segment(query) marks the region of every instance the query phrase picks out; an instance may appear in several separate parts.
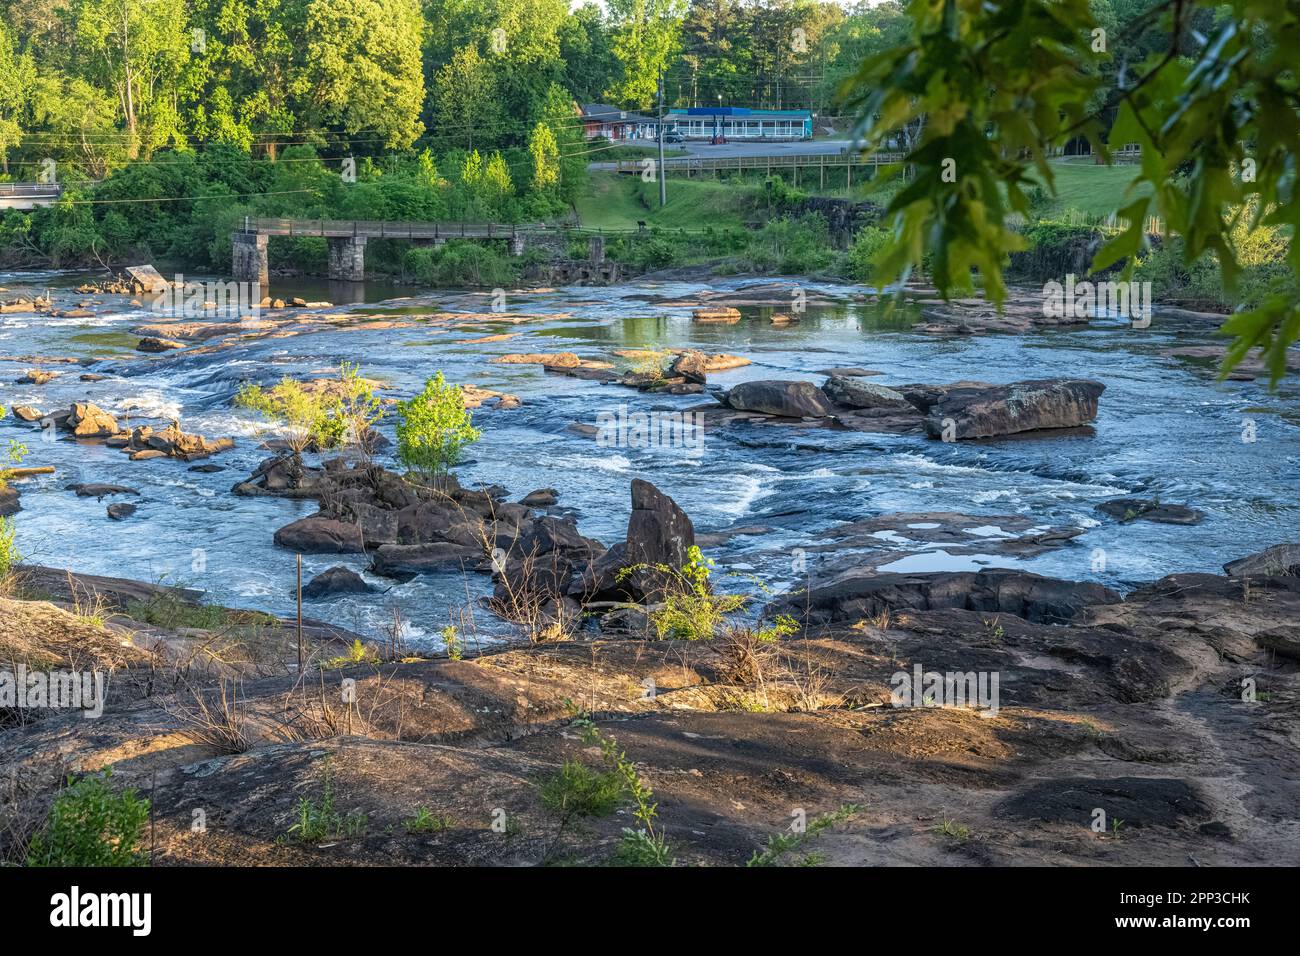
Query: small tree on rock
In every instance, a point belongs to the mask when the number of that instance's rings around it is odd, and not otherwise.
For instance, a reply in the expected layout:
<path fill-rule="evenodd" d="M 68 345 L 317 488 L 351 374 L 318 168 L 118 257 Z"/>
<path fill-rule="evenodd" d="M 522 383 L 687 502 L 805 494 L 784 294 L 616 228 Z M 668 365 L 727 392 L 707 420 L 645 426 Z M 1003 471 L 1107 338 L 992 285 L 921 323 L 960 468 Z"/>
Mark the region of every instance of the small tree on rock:
<path fill-rule="evenodd" d="M 409 469 L 425 479 L 443 475 L 459 460 L 462 449 L 480 438 L 482 433 L 471 425 L 471 414 L 465 407 L 461 387 L 446 383 L 440 371 L 434 378 L 427 380 L 423 391 L 411 399 L 398 404 L 396 430 L 399 460 Z"/>

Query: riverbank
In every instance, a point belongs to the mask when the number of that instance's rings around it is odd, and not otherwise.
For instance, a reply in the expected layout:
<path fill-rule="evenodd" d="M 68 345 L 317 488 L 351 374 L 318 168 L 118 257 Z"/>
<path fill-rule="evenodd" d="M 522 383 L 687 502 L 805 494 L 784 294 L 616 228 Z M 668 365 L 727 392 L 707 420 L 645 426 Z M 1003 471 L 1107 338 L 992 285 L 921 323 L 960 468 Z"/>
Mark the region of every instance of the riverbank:
<path fill-rule="evenodd" d="M 1292 546 L 1218 574 L 1175 575 L 1120 595 L 1012 572 L 947 575 L 848 574 L 777 603 L 807 608 L 800 629 L 757 651 L 721 634 L 713 640 L 659 640 L 594 629 L 562 641 L 431 656 L 369 642 L 356 651 L 310 641 L 308 669 L 298 672 L 291 626 L 198 621 L 200 606 L 183 594 L 166 597 L 183 626 L 121 614 L 124 595 L 156 592 L 139 583 L 79 578 L 52 601 L 5 601 L 7 656 L 20 646 L 45 667 L 82 668 L 93 660 L 112 674 L 103 715 L 10 708 L 0 738 L 9 790 L 0 809 L 0 848 L 10 860 L 43 819 L 63 775 L 112 769 L 113 787 L 136 787 L 152 804 L 147 850 L 154 865 L 606 864 L 618 858 L 636 801 L 627 792 L 596 801 L 580 782 L 605 771 L 598 740 L 613 740 L 657 805 L 655 824 L 677 865 L 839 865 L 1294 864 L 1300 857 L 1293 821 L 1299 765 L 1286 739 L 1296 733 L 1300 553 Z M 995 680 L 992 694 L 963 707 L 900 704 L 899 691 L 917 670 Z M 303 806 L 319 811 L 318 829 L 302 830 Z M 110 659 L 93 650 L 95 643 L 118 647 Z"/>

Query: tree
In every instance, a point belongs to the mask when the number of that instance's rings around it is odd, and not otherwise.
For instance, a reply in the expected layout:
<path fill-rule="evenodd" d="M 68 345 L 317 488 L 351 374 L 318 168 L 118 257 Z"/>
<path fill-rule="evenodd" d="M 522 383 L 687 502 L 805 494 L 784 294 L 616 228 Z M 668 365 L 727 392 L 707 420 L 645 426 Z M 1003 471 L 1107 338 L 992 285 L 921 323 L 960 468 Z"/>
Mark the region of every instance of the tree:
<path fill-rule="evenodd" d="M 490 143 L 496 141 L 500 115 L 495 72 L 491 64 L 481 56 L 476 46 L 468 45 L 456 51 L 451 60 L 436 75 L 432 94 L 434 120 L 433 133 L 443 144 L 473 149 L 476 143 Z"/>
<path fill-rule="evenodd" d="M 906 157 L 916 176 L 888 205 L 895 238 L 878 260 L 876 282 L 904 279 L 930 255 L 933 281 L 945 294 L 970 287 L 972 272 L 979 274 L 991 299 L 1003 300 L 1002 266 L 1023 241 L 1004 221 L 1008 211 L 1028 213 L 1027 187 L 1038 182 L 1054 186 L 1049 154 L 1073 138 L 1085 135 L 1102 158 L 1111 158 L 1107 144 L 1138 143 L 1142 157 L 1124 205 L 1116 210 L 1126 227 L 1097 252 L 1093 271 L 1121 262 L 1127 278 L 1146 241 L 1145 220 L 1159 216 L 1180 239 L 1185 262 L 1214 258 L 1230 291 L 1241 273 L 1236 238 L 1256 226 L 1283 227 L 1293 238 L 1300 211 L 1293 185 L 1295 156 L 1300 155 L 1300 90 L 1294 82 L 1294 48 L 1300 32 L 1300 5 L 1239 0 L 1157 0 L 1113 36 L 1099 37 L 1096 15 L 1089 0 L 912 0 L 907 8 L 914 25 L 904 43 L 864 61 L 856 76 L 851 101 L 861 115 L 863 139 L 870 150 L 884 149 L 895 129 L 926 116 L 925 129 Z M 1274 385 L 1286 371 L 1288 346 L 1300 336 L 1300 300 L 1279 291 L 1224 323 L 1223 331 L 1236 336 L 1224 361 L 1224 375 L 1254 347 L 1261 347 Z M 1105 108 L 1097 109 L 1092 93 L 1105 83 L 1101 66 L 1118 53 L 1114 124 L 1107 133 Z M 1126 37 L 1140 36 L 1156 21 L 1165 33 L 1161 48 L 1148 54 L 1126 47 Z M 1300 250 L 1292 240 L 1286 256 L 1292 276 L 1300 275 Z"/>
<path fill-rule="evenodd" d="M 660 74 L 677 53 L 686 0 L 608 0 L 610 20 L 614 28 L 612 50 L 622 69 L 621 76 L 608 89 L 607 94 L 616 104 L 639 108 L 649 107 L 656 93 Z"/>
<path fill-rule="evenodd" d="M 160 145 L 182 141 L 179 107 L 180 84 L 190 56 L 191 40 L 184 0 L 77 0 L 74 11 L 79 66 L 84 78 L 114 92 L 129 139 L 128 154 L 133 159 L 141 150 L 146 158 Z"/>
<path fill-rule="evenodd" d="M 379 145 L 389 148 L 408 148 L 423 131 L 419 116 L 425 98 L 420 49 L 426 26 L 417 0 L 312 0 L 307 12 L 305 35 L 307 54 L 296 84 L 303 93 L 304 108 L 309 123 L 337 125 L 346 135 L 372 131 Z"/>
<path fill-rule="evenodd" d="M 532 159 L 532 188 L 541 193 L 553 193 L 557 191 L 560 179 L 560 167 L 559 150 L 554 133 L 545 123 L 539 122 L 534 128 L 529 144 L 529 152 Z"/>
<path fill-rule="evenodd" d="M 29 54 L 18 52 L 13 32 L 4 20 L 0 20 L 0 168 L 7 174 L 9 152 L 21 143 L 23 131 L 22 122 L 28 110 L 31 91 L 35 83 L 35 66 Z"/>
<path fill-rule="evenodd" d="M 464 447 L 480 438 L 481 432 L 471 426 L 472 414 L 465 408 L 461 387 L 447 384 L 440 371 L 434 378 L 427 380 L 423 391 L 411 399 L 397 404 L 398 419 L 396 429 L 399 461 L 425 479 L 445 474 L 451 466 L 457 462 Z"/>

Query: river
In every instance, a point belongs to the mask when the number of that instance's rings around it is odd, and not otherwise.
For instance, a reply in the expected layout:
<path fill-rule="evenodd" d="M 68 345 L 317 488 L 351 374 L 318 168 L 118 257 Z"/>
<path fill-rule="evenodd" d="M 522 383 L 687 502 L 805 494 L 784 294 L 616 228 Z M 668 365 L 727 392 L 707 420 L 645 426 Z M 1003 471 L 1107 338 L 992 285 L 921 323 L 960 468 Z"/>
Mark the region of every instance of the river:
<path fill-rule="evenodd" d="M 54 465 L 57 475 L 23 481 L 17 544 L 29 561 L 81 571 L 201 587 L 219 603 L 286 612 L 293 606 L 294 556 L 273 545 L 273 530 L 316 509 L 312 502 L 234 496 L 229 489 L 269 453 L 258 449 L 262 424 L 230 405 L 239 382 L 328 372 L 346 359 L 405 398 L 433 374 L 518 395 L 523 407 L 474 413 L 483 435 L 458 469 L 463 484 L 502 484 L 514 500 L 539 487 L 554 487 L 584 533 L 610 544 L 625 534 L 631 478 L 645 477 L 679 502 L 700 532 L 755 525 L 763 532 L 733 537 L 708 550 L 721 566 L 759 578 L 776 591 L 792 584 L 799 555 L 822 561 L 823 533 L 837 524 L 893 511 L 1025 516 L 1037 525 L 1086 529 L 1070 545 L 1029 558 L 924 545 L 894 531 L 879 534 L 879 548 L 898 552 L 897 570 L 931 570 L 1001 564 L 1124 588 L 1175 571 L 1218 571 L 1223 562 L 1277 542 L 1300 539 L 1300 390 L 1293 379 L 1271 394 L 1262 382 L 1216 382 L 1202 365 L 1160 354 L 1175 345 L 1213 341 L 1203 328 L 1157 313 L 1147 330 L 1104 318 L 1078 329 L 940 338 L 914 332 L 909 314 L 883 318 L 857 287 L 802 282 L 803 288 L 836 301 L 809 307 L 797 324 L 778 328 L 767 320 L 771 307 L 745 307 L 738 325 L 695 324 L 689 306 L 664 304 L 771 279 L 659 282 L 507 293 L 504 312 L 454 330 L 401 320 L 435 311 L 489 312 L 487 294 L 403 289 L 375 284 L 346 290 L 308 281 L 275 280 L 273 295 L 352 301 L 358 318 L 381 316 L 397 323 L 358 324 L 290 337 L 251 338 L 212 353 L 142 356 L 129 329 L 158 317 L 117 297 L 76 295 L 84 273 L 0 273 L 5 299 L 52 289 L 61 309 L 90 297 L 104 303 L 89 320 L 14 313 L 0 316 L 0 356 L 93 356 L 90 366 L 40 366 L 62 374 L 44 386 L 14 384 L 28 364 L 0 362 L 0 397 L 6 407 L 27 403 L 47 412 L 88 399 L 133 425 L 180 419 L 186 431 L 237 438 L 236 447 L 209 460 L 223 470 L 204 474 L 175 459 L 131 462 L 120 451 L 90 442 L 42 441 L 40 432 L 7 417 L 0 434 L 29 444 L 28 465 Z M 709 377 L 720 386 L 762 377 L 824 380 L 821 368 L 863 367 L 884 373 L 869 380 L 884 385 L 978 379 L 995 382 L 1063 376 L 1096 378 L 1106 384 L 1094 432 L 951 444 L 920 437 L 750 425 L 707 431 L 702 454 L 674 448 L 604 448 L 568 427 L 607 410 L 699 407 L 701 396 L 662 396 L 546 373 L 539 366 L 492 364 L 492 357 L 511 352 L 569 351 L 606 359 L 611 349 L 684 347 L 743 355 L 754 364 Z M 467 596 L 485 591 L 487 577 L 445 574 L 400 583 L 371 577 L 387 591 L 309 605 L 309 614 L 371 633 L 400 609 L 412 642 L 433 638 Z M 1193 505 L 1207 514 L 1195 527 L 1116 521 L 1095 511 L 1098 502 L 1125 494 Z M 104 501 L 77 497 L 65 486 L 87 481 L 123 484 L 141 491 L 139 513 L 121 522 L 107 519 Z M 306 575 L 339 563 L 363 570 L 360 556 L 308 555 Z M 460 339 L 515 332 L 509 341 L 457 345 Z M 996 539 L 1004 533 L 992 519 L 970 533 Z M 83 371 L 110 376 L 93 384 L 78 380 Z M 518 313 L 545 316 L 513 323 Z"/>

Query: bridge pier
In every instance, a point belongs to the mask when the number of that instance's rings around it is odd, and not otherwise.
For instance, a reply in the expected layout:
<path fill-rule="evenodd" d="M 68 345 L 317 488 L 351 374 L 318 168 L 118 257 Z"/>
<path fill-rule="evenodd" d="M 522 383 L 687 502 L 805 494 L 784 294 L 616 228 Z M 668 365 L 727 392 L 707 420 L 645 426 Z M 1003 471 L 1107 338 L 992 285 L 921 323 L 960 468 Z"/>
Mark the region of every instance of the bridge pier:
<path fill-rule="evenodd" d="M 267 248 L 268 236 L 250 232 L 237 232 L 232 235 L 232 275 L 234 280 L 257 284 L 263 290 L 269 289 L 269 274 Z"/>
<path fill-rule="evenodd" d="M 525 237 L 521 234 L 514 234 L 509 241 L 509 246 L 511 255 L 516 256 L 522 256 L 525 250 Z"/>
<path fill-rule="evenodd" d="M 594 265 L 599 265 L 605 261 L 605 243 L 604 236 L 600 234 L 589 236 L 589 261 Z"/>
<path fill-rule="evenodd" d="M 364 254 L 367 241 L 366 236 L 328 237 L 328 276 L 330 280 L 363 281 L 365 277 L 364 268 Z"/>

